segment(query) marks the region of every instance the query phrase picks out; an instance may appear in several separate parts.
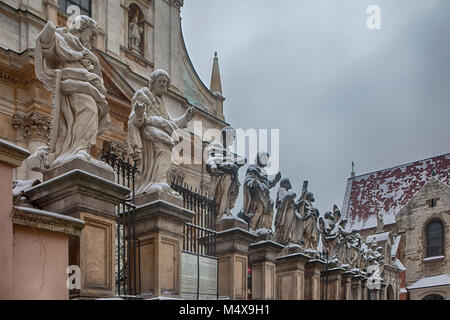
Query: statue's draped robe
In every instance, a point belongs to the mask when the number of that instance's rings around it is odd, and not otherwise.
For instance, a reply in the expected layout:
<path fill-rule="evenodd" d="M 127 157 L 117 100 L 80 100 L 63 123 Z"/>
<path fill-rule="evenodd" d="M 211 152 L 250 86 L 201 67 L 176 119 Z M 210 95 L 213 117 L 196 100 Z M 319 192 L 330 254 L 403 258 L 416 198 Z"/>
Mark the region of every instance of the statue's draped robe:
<path fill-rule="evenodd" d="M 207 150 L 210 156 L 206 164 L 207 170 L 211 177 L 211 191 L 215 198 L 218 205 L 217 220 L 218 223 L 222 217 L 231 213 L 238 195 L 240 185 L 238 177 L 238 173 L 239 167 L 237 161 L 231 153 L 231 152 L 224 148 L 220 142 L 213 142 Z"/>
<path fill-rule="evenodd" d="M 298 242 L 300 234 L 299 234 L 301 226 L 301 220 L 297 216 L 295 212 L 295 201 L 296 193 L 290 192 L 285 188 L 280 188 L 277 195 L 277 199 L 276 203 L 277 213 L 275 220 L 275 230 L 277 235 L 277 239 L 280 244 L 287 245 L 292 243 L 295 244 L 299 244 Z"/>
<path fill-rule="evenodd" d="M 320 234 L 317 225 L 319 214 L 318 210 L 312 206 L 311 202 L 304 200 L 305 201 L 299 205 L 304 205 L 303 230 L 303 237 L 305 241 L 305 250 L 317 250 L 317 247 Z"/>
<path fill-rule="evenodd" d="M 267 173 L 264 168 L 262 168 L 256 165 L 251 165 L 248 169 L 246 178 L 244 182 L 244 213 L 248 215 L 253 214 L 250 225 L 251 229 L 264 229 L 272 230 L 273 210 L 273 202 L 270 197 L 270 191 L 271 185 Z"/>
<path fill-rule="evenodd" d="M 97 136 L 105 130 L 109 123 L 109 108 L 105 97 L 106 91 L 103 82 L 100 64 L 98 58 L 83 46 L 77 37 L 69 33 L 66 28 L 56 29 L 51 43 L 44 43 L 42 39 L 44 30 L 39 34 L 36 43 L 35 55 L 36 59 L 36 75 L 44 84 L 45 88 L 53 93 L 53 118 L 54 118 L 52 139 L 50 143 L 50 157 L 55 164 L 76 155 L 81 151 L 89 152 L 90 147 L 96 144 Z M 85 57 L 86 52 L 91 62 L 86 66 L 86 61 L 82 61 Z"/>
<path fill-rule="evenodd" d="M 139 177 L 136 182 L 136 194 L 143 194 L 148 193 L 157 185 L 163 188 L 168 188 L 168 174 L 171 169 L 173 144 L 177 144 L 178 136 L 177 129 L 187 127 L 187 120 L 183 117 L 176 119 L 172 119 L 168 112 L 162 97 L 154 96 L 149 88 L 142 88 L 141 91 L 147 96 L 151 104 L 147 106 L 143 118 L 139 120 L 134 109 L 130 116 L 128 132 L 128 145 L 131 155 L 135 158 L 140 159 L 139 169 L 140 173 Z M 163 119 L 167 120 L 170 124 L 169 128 L 160 124 Z M 166 142 L 171 141 L 172 145 Z"/>

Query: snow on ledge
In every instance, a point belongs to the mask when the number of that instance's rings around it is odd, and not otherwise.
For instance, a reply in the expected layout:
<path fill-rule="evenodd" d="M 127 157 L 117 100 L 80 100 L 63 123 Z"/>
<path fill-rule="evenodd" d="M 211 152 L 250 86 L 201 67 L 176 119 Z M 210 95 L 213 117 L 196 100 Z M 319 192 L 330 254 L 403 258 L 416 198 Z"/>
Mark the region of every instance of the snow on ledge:
<path fill-rule="evenodd" d="M 410 290 L 419 289 L 423 288 L 441 286 L 445 286 L 450 285 L 450 275 L 448 274 L 443 274 L 438 276 L 430 277 L 426 277 L 422 278 L 406 289 Z"/>
<path fill-rule="evenodd" d="M 436 257 L 431 257 L 423 259 L 424 262 L 438 260 L 444 259 L 446 257 L 444 256 L 434 256 Z"/>

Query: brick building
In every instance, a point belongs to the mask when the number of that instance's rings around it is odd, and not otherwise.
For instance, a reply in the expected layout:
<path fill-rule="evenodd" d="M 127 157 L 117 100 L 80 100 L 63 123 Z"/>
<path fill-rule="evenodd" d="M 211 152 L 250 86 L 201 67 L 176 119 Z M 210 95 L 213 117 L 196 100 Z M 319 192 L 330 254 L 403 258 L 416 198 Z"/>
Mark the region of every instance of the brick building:
<path fill-rule="evenodd" d="M 392 233 L 393 241 L 391 253 L 395 260 L 397 266 L 402 270 L 400 289 L 402 299 L 450 299 L 450 260 L 448 255 L 450 251 L 449 241 L 450 213 L 450 153 L 440 156 L 379 171 L 359 176 L 352 175 L 348 182 L 343 205 L 343 212 L 349 222 L 349 228 L 360 232 L 364 240 L 376 231 L 380 221 L 377 216 L 383 218 L 382 231 Z"/>

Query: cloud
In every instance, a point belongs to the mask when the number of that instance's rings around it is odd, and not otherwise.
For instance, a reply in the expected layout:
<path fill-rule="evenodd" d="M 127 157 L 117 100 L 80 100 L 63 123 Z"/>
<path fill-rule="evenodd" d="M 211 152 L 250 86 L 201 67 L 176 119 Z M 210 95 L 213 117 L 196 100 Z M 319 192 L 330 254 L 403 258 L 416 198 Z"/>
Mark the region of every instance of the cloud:
<path fill-rule="evenodd" d="M 399 1 L 375 0 L 321 0 L 311 1 L 285 0 L 281 1 L 249 0 L 189 0 L 183 8 L 183 26 L 186 43 L 193 62 L 204 81 L 209 84 L 213 51 L 219 52 L 225 101 L 225 119 L 237 128 L 280 128 L 280 158 L 282 175 L 289 177 L 295 189 L 300 194 L 303 180 L 309 180 L 320 211 L 330 210 L 335 202 L 341 207 L 352 161 L 356 162 L 357 175 L 449 152 L 450 148 L 450 105 L 450 59 L 450 23 L 446 13 L 450 12 L 450 2 L 446 0 L 405 0 Z M 382 10 L 382 31 L 369 31 L 366 27 L 366 7 L 376 3 Z M 243 207 L 240 198 L 236 208 Z"/>

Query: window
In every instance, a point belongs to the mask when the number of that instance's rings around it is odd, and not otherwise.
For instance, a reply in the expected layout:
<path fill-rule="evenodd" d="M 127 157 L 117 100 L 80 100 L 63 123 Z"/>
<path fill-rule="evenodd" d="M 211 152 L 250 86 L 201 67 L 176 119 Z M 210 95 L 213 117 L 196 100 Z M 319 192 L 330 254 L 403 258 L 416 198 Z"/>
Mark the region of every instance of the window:
<path fill-rule="evenodd" d="M 427 252 L 427 257 L 433 257 L 443 255 L 443 231 L 444 233 L 443 224 L 439 221 L 432 221 L 427 225 L 426 230 Z"/>
<path fill-rule="evenodd" d="M 66 14 L 72 15 L 72 12 L 68 13 L 67 10 L 70 6 L 76 6 L 80 8 L 80 15 L 84 15 L 91 16 L 91 0 L 58 0 L 59 8 L 59 10 Z"/>
<path fill-rule="evenodd" d="M 429 207 L 429 208 L 433 208 L 437 206 L 437 203 L 439 199 L 430 199 L 432 200 L 428 200 L 427 203 Z"/>

